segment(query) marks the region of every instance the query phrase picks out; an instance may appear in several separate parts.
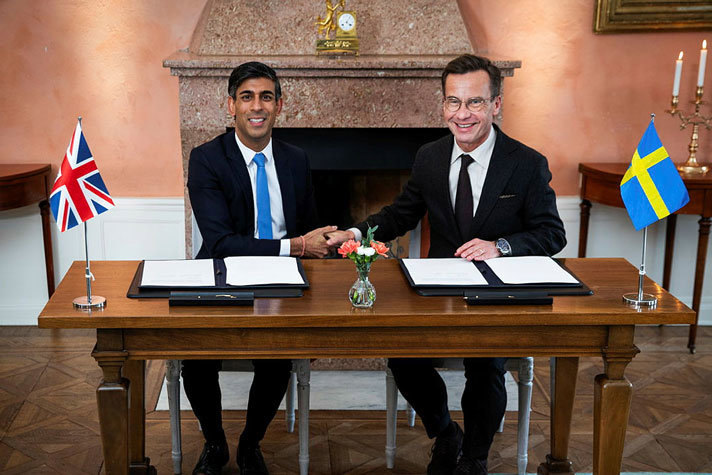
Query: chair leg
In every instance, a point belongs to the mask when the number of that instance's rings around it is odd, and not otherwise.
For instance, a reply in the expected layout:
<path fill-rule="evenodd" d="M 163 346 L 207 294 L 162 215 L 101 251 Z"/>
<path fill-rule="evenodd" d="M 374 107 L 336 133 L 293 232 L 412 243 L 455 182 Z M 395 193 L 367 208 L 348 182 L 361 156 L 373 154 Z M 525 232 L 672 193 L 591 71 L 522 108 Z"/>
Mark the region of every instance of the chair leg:
<path fill-rule="evenodd" d="M 295 400 L 297 381 L 297 375 L 295 371 L 292 371 L 286 394 L 286 399 L 285 403 L 286 407 L 285 414 L 287 431 L 291 433 L 294 432 L 295 418 Z"/>
<path fill-rule="evenodd" d="M 299 423 L 299 459 L 300 475 L 307 475 L 309 464 L 309 412 L 310 390 L 310 362 L 307 358 L 300 360 L 295 360 L 296 371 L 298 384 L 298 401 Z"/>
<path fill-rule="evenodd" d="M 415 411 L 410 404 L 411 403 L 407 403 L 407 412 L 408 424 L 410 427 L 414 427 L 415 423 L 416 412 Z"/>
<path fill-rule="evenodd" d="M 519 378 L 518 387 L 518 432 L 517 455 L 517 465 L 518 475 L 525 475 L 528 461 L 528 446 L 532 392 L 533 370 L 533 357 L 520 358 L 520 366 L 518 374 Z"/>
<path fill-rule="evenodd" d="M 173 469 L 175 474 L 181 474 L 182 462 L 181 433 L 180 398 L 180 381 L 179 381 L 181 366 L 181 360 L 166 360 L 166 380 L 169 410 L 172 442 L 172 451 Z"/>
<path fill-rule="evenodd" d="M 386 467 L 390 469 L 394 468 L 395 455 L 396 451 L 396 438 L 397 416 L 397 408 L 398 392 L 395 381 L 390 368 L 386 368 L 386 409 L 387 413 L 386 418 L 387 423 L 386 432 L 386 444 L 385 449 L 386 463 Z"/>

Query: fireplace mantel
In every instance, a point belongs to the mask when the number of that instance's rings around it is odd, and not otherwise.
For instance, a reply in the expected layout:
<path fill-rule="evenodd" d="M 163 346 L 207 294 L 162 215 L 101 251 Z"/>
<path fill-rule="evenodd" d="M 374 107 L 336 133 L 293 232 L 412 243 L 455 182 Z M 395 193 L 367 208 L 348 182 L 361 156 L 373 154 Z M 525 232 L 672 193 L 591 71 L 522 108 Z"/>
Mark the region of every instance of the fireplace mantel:
<path fill-rule="evenodd" d="M 180 123 L 184 180 L 187 176 L 189 154 L 193 148 L 223 132 L 232 122 L 226 107 L 228 78 L 232 69 L 243 62 L 260 61 L 273 67 L 280 78 L 285 105 L 276 123 L 277 128 L 443 128 L 440 111 L 441 91 L 440 78 L 442 70 L 449 61 L 460 54 L 472 51 L 456 1 L 433 2 L 429 0 L 347 0 L 345 9 L 357 11 L 361 54 L 357 56 L 318 56 L 314 54 L 317 35 L 313 22 L 324 8 L 324 0 L 294 0 L 287 3 L 280 0 L 208 0 L 199 20 L 188 48 L 176 52 L 164 61 L 164 66 L 179 78 Z M 192 212 L 186 191 L 186 256 L 190 257 L 192 246 Z M 512 76 L 522 62 L 515 60 L 495 60 L 505 77 Z M 391 176 L 392 186 L 385 186 L 395 194 L 401 188 L 403 176 Z M 384 196 L 364 207 L 364 211 L 371 211 L 394 197 Z M 361 183 L 359 187 L 369 189 L 368 183 Z M 361 177 L 361 181 L 377 179 Z"/>
<path fill-rule="evenodd" d="M 286 55 L 262 55 L 258 56 L 238 55 L 204 56 L 181 50 L 164 60 L 164 67 L 170 68 L 173 76 L 211 76 L 228 77 L 234 67 L 244 62 L 259 60 L 278 70 L 280 78 L 300 77 L 321 78 L 341 77 L 358 78 L 439 78 L 445 65 L 457 55 L 373 55 L 346 56 Z M 521 67 L 521 61 L 509 60 L 494 60 L 505 76 L 512 76 L 515 68 Z"/>

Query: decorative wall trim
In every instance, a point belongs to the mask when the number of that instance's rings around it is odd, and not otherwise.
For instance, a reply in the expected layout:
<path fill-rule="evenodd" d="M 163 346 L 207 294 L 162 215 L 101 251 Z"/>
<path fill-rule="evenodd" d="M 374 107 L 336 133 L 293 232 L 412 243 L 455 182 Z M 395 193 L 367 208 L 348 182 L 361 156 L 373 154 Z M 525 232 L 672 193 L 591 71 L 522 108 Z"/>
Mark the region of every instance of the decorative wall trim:
<path fill-rule="evenodd" d="M 99 260 L 184 258 L 184 210 L 182 197 L 169 198 L 115 198 L 116 208 L 89 222 L 89 252 L 92 259 Z M 19 209 L 0 213 L 0 262 L 9 263 L 0 270 L 0 325 L 35 325 L 37 316 L 47 300 L 39 211 L 35 205 Z M 639 265 L 641 240 L 640 233 L 635 232 L 624 210 L 596 204 L 592 206 L 587 257 L 623 257 L 635 265 Z M 690 263 L 694 262 L 697 240 L 697 217 L 680 215 L 678 219 L 671 292 L 686 304 L 691 306 L 693 277 Z M 54 227 L 53 241 L 57 282 L 59 282 L 73 261 L 84 259 L 84 244 L 80 226 L 59 235 Z M 559 212 L 566 228 L 568 244 L 557 257 L 576 257 L 578 250 L 579 216 L 579 198 L 575 196 L 562 196 L 557 199 Z M 664 249 L 664 222 L 652 226 L 649 241 L 647 271 L 654 280 L 661 281 Z M 708 291 L 702 295 L 700 325 L 712 325 L 712 293 Z M 712 264 L 709 264 L 705 279 L 705 289 L 712 287 Z M 712 256 L 708 255 L 708 262 L 712 262 Z M 637 282 L 631 282 L 632 290 Z"/>
<path fill-rule="evenodd" d="M 114 198 L 117 207 L 87 222 L 90 260 L 155 259 L 184 258 L 184 215 L 183 197 L 170 198 Z M 12 262 L 7 268 L 0 268 L 0 325 L 36 325 L 37 316 L 47 301 L 47 294 L 39 212 L 35 205 L 12 211 L 0 213 L 0 240 L 3 244 L 0 248 L 0 262 Z M 52 227 L 56 282 L 60 281 L 74 260 L 84 260 L 83 224 L 63 233 L 59 233 L 56 226 Z"/>

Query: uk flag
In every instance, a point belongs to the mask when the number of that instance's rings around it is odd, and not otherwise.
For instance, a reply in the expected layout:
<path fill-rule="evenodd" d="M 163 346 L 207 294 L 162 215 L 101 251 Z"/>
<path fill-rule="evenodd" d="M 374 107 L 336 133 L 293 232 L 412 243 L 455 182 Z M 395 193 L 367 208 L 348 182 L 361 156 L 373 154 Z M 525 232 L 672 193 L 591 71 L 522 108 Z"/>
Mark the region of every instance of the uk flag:
<path fill-rule="evenodd" d="M 50 195 L 50 206 L 58 227 L 63 232 L 106 211 L 115 206 L 100 175 L 94 159 L 86 142 L 81 127 L 81 122 L 78 122 Z"/>

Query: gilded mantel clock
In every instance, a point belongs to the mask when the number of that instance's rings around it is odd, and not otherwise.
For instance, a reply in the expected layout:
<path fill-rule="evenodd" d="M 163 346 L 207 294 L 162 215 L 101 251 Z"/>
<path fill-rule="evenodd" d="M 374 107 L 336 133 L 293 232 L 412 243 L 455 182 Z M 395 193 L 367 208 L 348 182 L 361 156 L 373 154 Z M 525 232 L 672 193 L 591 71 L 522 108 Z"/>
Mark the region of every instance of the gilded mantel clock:
<path fill-rule="evenodd" d="M 317 54 L 358 54 L 359 43 L 356 31 L 357 22 L 356 11 L 344 11 L 344 4 L 345 0 L 341 0 L 334 6 L 330 0 L 326 0 L 326 13 L 323 19 L 320 15 L 315 23 L 318 30 L 318 36 L 324 36 L 324 39 L 317 39 L 316 46 Z M 332 40 L 329 36 L 332 31 L 335 32 L 335 36 Z"/>

